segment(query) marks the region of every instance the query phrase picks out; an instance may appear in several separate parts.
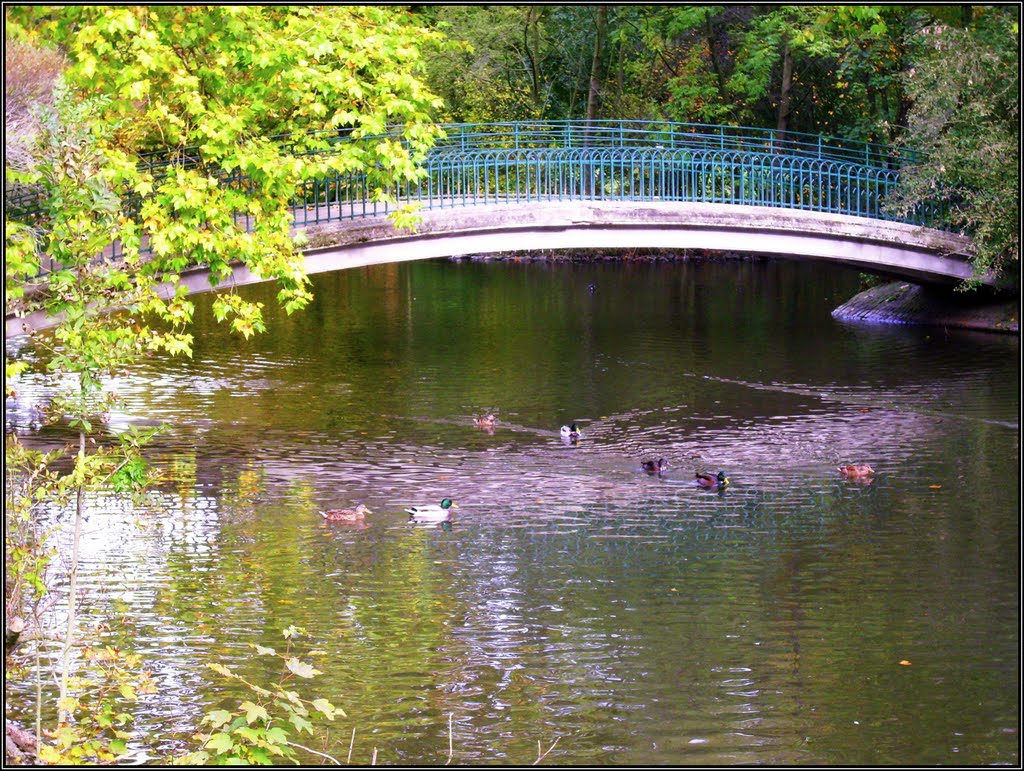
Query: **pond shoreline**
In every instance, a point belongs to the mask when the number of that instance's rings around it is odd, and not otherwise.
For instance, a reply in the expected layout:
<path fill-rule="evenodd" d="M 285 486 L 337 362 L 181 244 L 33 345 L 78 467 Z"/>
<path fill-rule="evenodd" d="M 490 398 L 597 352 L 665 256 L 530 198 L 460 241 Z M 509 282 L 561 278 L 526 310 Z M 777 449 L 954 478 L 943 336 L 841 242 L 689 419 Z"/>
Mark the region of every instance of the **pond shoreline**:
<path fill-rule="evenodd" d="M 858 294 L 834 310 L 832 314 L 836 319 L 877 323 L 929 325 L 1019 335 L 1019 302 L 973 293 L 957 292 L 951 289 L 925 287 L 902 281 L 897 281 L 870 288 Z"/>
<path fill-rule="evenodd" d="M 866 289 L 836 308 L 831 315 L 840 320 L 874 323 L 930 325 L 1019 335 L 1019 299 L 995 296 L 985 290 L 958 292 L 951 288 L 925 287 L 904 281 L 894 281 Z M 744 261 L 778 259 L 775 255 L 746 254 L 700 250 L 632 249 L 596 253 L 590 250 L 515 251 L 451 257 L 453 261 L 560 262 L 685 262 L 699 260 L 727 261 L 732 260 Z"/>

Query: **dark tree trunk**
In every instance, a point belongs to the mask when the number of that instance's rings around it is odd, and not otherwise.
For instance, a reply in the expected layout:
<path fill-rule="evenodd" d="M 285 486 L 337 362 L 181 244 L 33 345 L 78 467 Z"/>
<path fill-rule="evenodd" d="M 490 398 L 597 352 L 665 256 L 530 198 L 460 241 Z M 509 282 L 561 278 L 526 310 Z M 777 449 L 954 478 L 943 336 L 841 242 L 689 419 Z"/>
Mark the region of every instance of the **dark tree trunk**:
<path fill-rule="evenodd" d="M 594 50 L 590 74 L 586 117 L 588 124 L 597 119 L 599 109 L 600 91 L 600 68 L 607 28 L 607 6 L 598 6 L 597 10 L 596 27 Z"/>
<path fill-rule="evenodd" d="M 780 135 L 780 139 L 784 137 L 785 133 L 788 129 L 791 105 L 791 95 L 793 76 L 793 59 L 788 40 L 783 40 L 782 74 L 780 88 L 777 122 L 777 129 Z"/>
<path fill-rule="evenodd" d="M 531 7 L 528 11 L 526 28 L 524 30 L 524 40 L 526 52 L 529 59 L 531 82 L 531 96 L 535 107 L 540 107 L 541 99 L 539 59 L 540 55 L 540 21 L 544 9 L 537 7 Z"/>

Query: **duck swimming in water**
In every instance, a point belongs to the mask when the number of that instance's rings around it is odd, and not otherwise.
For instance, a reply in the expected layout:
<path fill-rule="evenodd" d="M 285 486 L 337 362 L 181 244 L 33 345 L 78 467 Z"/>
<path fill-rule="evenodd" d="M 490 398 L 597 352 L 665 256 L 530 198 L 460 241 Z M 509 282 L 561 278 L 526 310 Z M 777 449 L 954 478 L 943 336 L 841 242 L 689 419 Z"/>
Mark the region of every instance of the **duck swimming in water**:
<path fill-rule="evenodd" d="M 646 460 L 642 462 L 641 466 L 647 473 L 652 475 L 664 473 L 669 467 L 669 465 L 665 458 L 661 457 L 656 460 Z"/>
<path fill-rule="evenodd" d="M 441 523 L 446 521 L 451 517 L 451 508 L 458 508 L 451 498 L 445 497 L 439 505 L 435 504 L 408 507 L 404 511 L 410 515 L 410 521 L 418 523 Z"/>
<path fill-rule="evenodd" d="M 496 419 L 494 415 L 490 413 L 486 415 L 474 418 L 474 424 L 478 427 L 484 429 L 493 429 L 495 425 Z"/>
<path fill-rule="evenodd" d="M 572 441 L 575 441 L 579 439 L 583 436 L 576 423 L 574 422 L 570 425 L 563 425 L 560 430 L 560 433 L 563 438 L 567 438 Z"/>
<path fill-rule="evenodd" d="M 319 512 L 324 519 L 328 521 L 353 522 L 363 521 L 366 513 L 374 513 L 363 504 L 359 504 L 355 509 L 340 509 L 324 511 Z"/>
<path fill-rule="evenodd" d="M 723 471 L 719 471 L 717 475 L 713 475 L 709 473 L 701 472 L 697 472 L 695 476 L 698 485 L 707 489 L 716 489 L 723 488 L 729 484 L 729 480 Z"/>
<path fill-rule="evenodd" d="M 874 470 L 872 466 L 868 464 L 849 464 L 838 466 L 837 469 L 842 475 L 848 478 L 858 478 L 867 476 L 873 474 Z"/>

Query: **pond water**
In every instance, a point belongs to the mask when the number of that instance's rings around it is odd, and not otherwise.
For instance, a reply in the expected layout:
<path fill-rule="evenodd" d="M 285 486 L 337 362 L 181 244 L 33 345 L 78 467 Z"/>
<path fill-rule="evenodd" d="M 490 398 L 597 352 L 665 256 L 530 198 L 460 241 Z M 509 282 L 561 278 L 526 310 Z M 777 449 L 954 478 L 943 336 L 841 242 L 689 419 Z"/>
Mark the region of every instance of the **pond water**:
<path fill-rule="evenodd" d="M 318 750 L 360 764 L 478 764 L 529 764 L 543 751 L 551 764 L 1019 765 L 1020 738 L 1019 342 L 1016 338 L 929 328 L 850 325 L 832 319 L 829 312 L 857 291 L 858 277 L 848 270 L 784 261 L 524 263 L 443 260 L 368 268 L 314 277 L 316 303 L 292 318 L 276 311 L 266 286 L 240 290 L 268 305 L 269 332 L 248 341 L 228 336 L 200 296 L 193 360 L 155 360 L 114 386 L 126 401 L 110 428 L 167 423 L 150 454 L 167 476 L 151 509 L 94 500 L 83 552 L 86 619 L 117 618 L 109 638 L 144 654 L 160 689 L 139 703 L 137 728 L 171 738 L 195 725 L 207 709 L 247 698 L 205 666 L 217 661 L 258 682 L 276 679 L 280 662 L 254 653 L 254 643 L 284 651 L 283 630 L 294 624 L 310 633 L 298 649 L 324 673 L 300 687 L 345 709 Z M 450 528 L 411 525 L 402 508 L 450 496 L 458 505 Z M 27 376 L 7 414 L 8 428 L 25 428 L 39 387 Z M 373 511 L 361 526 L 324 522 L 317 511 L 363 503 Z M 698 489 L 694 473 L 724 470 L 732 483 L 722 492 Z M 835 466 L 869 462 L 877 472 L 866 482 L 846 481 Z M 661 456 L 671 465 L 661 477 L 644 474 L 640 461 Z M 562 440 L 558 427 L 574 421 L 584 434 L 575 445 Z M 498 418 L 493 432 L 475 427 L 473 417 L 491 412 Z M 63 438 L 47 428 L 26 439 L 41 445 Z"/>

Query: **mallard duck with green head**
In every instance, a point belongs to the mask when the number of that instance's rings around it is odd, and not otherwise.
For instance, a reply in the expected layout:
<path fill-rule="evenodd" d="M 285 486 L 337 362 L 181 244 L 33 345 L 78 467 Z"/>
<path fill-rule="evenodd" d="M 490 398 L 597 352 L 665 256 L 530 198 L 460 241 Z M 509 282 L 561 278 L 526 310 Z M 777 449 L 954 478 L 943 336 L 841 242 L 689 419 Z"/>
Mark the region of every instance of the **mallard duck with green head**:
<path fill-rule="evenodd" d="M 410 521 L 417 523 L 427 524 L 432 523 L 441 523 L 449 520 L 451 516 L 451 509 L 459 507 L 450 498 L 446 497 L 438 504 L 432 504 L 408 507 L 404 511 L 410 515 Z"/>
<path fill-rule="evenodd" d="M 707 489 L 719 489 L 723 488 L 729 484 L 729 480 L 723 471 L 719 471 L 716 476 L 706 472 L 696 472 L 695 479 L 697 485 Z"/>
<path fill-rule="evenodd" d="M 569 425 L 563 425 L 560 430 L 560 435 L 564 438 L 574 442 L 580 439 L 583 435 L 575 421 Z"/>
<path fill-rule="evenodd" d="M 358 522 L 363 521 L 366 513 L 373 513 L 368 507 L 363 504 L 359 504 L 353 509 L 338 509 L 319 512 L 324 519 L 328 521 L 343 522 Z"/>

